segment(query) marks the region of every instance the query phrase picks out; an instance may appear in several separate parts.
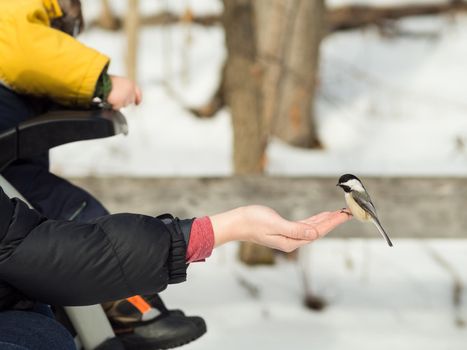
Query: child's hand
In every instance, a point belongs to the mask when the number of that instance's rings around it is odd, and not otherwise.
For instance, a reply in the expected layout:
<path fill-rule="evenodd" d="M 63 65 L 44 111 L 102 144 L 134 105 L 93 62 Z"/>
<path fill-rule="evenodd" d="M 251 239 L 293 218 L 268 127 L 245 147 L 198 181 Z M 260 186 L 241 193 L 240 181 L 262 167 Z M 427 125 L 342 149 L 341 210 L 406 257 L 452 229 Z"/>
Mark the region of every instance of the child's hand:
<path fill-rule="evenodd" d="M 215 247 L 232 240 L 248 241 L 287 252 L 290 252 L 298 248 L 324 236 L 338 226 L 352 218 L 348 214 L 341 211 L 329 212 L 324 212 L 300 221 L 290 221 L 283 218 L 275 211 L 266 206 L 251 206 L 243 207 L 219 214 L 210 217 L 212 222 L 215 236 Z"/>
<path fill-rule="evenodd" d="M 111 75 L 110 78 L 112 82 L 112 89 L 106 101 L 111 105 L 113 109 L 118 110 L 132 104 L 139 105 L 142 100 L 142 94 L 139 88 L 136 83 L 127 78 L 116 76 Z"/>

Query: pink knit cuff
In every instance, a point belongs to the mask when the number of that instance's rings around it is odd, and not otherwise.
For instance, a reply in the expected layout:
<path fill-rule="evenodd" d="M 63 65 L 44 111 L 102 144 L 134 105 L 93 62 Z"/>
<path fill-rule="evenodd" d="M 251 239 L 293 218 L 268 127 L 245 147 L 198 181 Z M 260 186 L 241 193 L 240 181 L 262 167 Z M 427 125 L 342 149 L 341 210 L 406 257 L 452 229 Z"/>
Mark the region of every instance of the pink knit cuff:
<path fill-rule="evenodd" d="M 210 256 L 213 250 L 214 246 L 214 233 L 211 221 L 209 217 L 205 216 L 205 217 L 195 219 L 192 226 L 189 242 L 186 255 L 186 259 L 188 263 L 195 262 L 203 261 Z"/>

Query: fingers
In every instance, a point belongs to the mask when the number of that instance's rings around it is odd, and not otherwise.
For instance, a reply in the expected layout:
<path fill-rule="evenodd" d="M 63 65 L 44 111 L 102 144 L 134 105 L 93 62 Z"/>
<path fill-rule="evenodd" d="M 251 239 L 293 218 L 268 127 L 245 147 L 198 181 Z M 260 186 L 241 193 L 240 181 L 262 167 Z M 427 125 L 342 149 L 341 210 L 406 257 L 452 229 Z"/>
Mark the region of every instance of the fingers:
<path fill-rule="evenodd" d="M 287 227 L 282 231 L 284 236 L 291 239 L 296 240 L 302 240 L 311 241 L 319 238 L 319 233 L 315 225 L 302 222 L 288 222 Z"/>
<path fill-rule="evenodd" d="M 346 212 L 336 211 L 330 213 L 320 221 L 316 225 L 316 229 L 318 230 L 320 238 L 324 236 L 333 230 L 340 225 L 348 221 L 353 218 Z"/>
<path fill-rule="evenodd" d="M 311 217 L 304 220 L 305 221 L 317 222 L 323 219 L 323 218 L 327 218 L 331 213 L 332 212 L 326 211 L 317 214 Z"/>
<path fill-rule="evenodd" d="M 294 222 L 293 225 L 289 225 L 288 229 L 284 235 L 287 237 L 297 240 L 301 240 L 312 241 L 320 238 L 324 236 L 340 225 L 351 219 L 352 217 L 349 213 L 341 211 L 336 211 L 332 212 L 323 212 L 304 220 L 298 222 Z"/>
<path fill-rule="evenodd" d="M 352 218 L 351 212 L 347 211 L 339 210 L 341 211 L 337 211 L 329 212 L 330 211 L 323 212 L 303 220 L 300 222 L 309 223 L 313 223 L 315 224 L 320 222 L 324 220 L 330 220 L 328 219 L 334 220 L 339 217 L 339 220 L 344 220 L 344 216 L 342 215 L 345 215 L 348 220 Z"/>
<path fill-rule="evenodd" d="M 352 219 L 353 217 L 352 213 L 348 209 L 346 210 L 342 210 L 331 212 L 330 215 L 329 219 L 333 221 L 335 221 L 339 224 L 345 223 L 346 222 Z"/>

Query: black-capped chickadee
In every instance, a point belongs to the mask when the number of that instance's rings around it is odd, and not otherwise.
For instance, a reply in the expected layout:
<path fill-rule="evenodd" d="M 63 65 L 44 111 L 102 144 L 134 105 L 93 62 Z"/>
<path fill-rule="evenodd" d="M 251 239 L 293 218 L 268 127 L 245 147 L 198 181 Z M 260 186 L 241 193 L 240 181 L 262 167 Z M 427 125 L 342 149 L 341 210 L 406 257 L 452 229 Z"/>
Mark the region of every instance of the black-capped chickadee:
<path fill-rule="evenodd" d="M 345 199 L 349 209 L 354 217 L 363 222 L 373 222 L 376 227 L 390 247 L 394 246 L 379 221 L 374 204 L 372 202 L 370 197 L 362 183 L 357 177 L 351 174 L 345 174 L 339 178 L 337 186 L 341 187 L 345 192 Z"/>

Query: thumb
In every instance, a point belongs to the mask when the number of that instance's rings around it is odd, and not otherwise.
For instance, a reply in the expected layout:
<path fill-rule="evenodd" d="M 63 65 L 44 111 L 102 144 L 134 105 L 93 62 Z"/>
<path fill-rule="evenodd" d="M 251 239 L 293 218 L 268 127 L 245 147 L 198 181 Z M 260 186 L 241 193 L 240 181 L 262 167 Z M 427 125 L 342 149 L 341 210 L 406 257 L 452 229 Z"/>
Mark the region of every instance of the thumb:
<path fill-rule="evenodd" d="M 303 240 L 310 241 L 318 239 L 320 237 L 319 232 L 316 226 L 302 222 L 291 222 L 289 221 L 284 231 L 284 236 L 297 240 Z"/>

